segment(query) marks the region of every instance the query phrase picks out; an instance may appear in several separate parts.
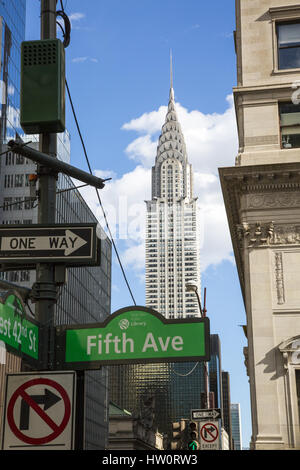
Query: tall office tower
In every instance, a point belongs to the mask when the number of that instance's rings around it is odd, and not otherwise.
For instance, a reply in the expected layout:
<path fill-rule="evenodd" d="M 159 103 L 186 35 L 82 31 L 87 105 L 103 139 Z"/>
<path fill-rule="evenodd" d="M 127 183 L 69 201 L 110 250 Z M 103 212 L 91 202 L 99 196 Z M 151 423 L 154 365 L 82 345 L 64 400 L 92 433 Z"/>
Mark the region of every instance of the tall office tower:
<path fill-rule="evenodd" d="M 226 431 L 228 435 L 229 445 L 230 449 L 232 449 L 232 431 L 231 416 L 231 412 L 230 405 L 231 407 L 230 386 L 230 377 L 228 372 L 224 371 L 222 371 L 222 380 L 223 412 L 223 426 Z"/>
<path fill-rule="evenodd" d="M 167 318 L 177 318 L 196 317 L 200 315 L 197 299 L 194 293 L 185 291 L 187 282 L 192 280 L 197 282 L 199 294 L 200 292 L 200 254 L 197 209 L 197 199 L 193 195 L 193 175 L 192 168 L 188 161 L 184 137 L 176 113 L 173 87 L 171 82 L 168 110 L 159 140 L 155 164 L 152 170 L 152 200 L 147 202 L 146 239 L 146 305 L 156 310 Z"/>
<path fill-rule="evenodd" d="M 199 307 L 195 293 L 186 292 L 186 283 L 192 280 L 196 282 L 200 294 L 200 251 L 198 237 L 197 201 L 193 194 L 193 175 L 192 168 L 188 161 L 184 138 L 175 108 L 174 92 L 171 78 L 171 83 L 167 115 L 159 139 L 155 164 L 152 171 L 152 200 L 146 201 L 147 213 L 146 240 L 146 306 L 157 311 L 169 319 L 177 318 L 200 317 Z M 110 367 L 110 385 L 111 399 L 121 407 L 133 411 L 140 412 L 144 398 L 150 395 L 155 399 L 154 422 L 159 431 L 167 434 L 171 432 L 171 423 L 181 418 L 190 419 L 191 408 L 201 408 L 201 394 L 205 389 L 203 363 L 179 363 L 173 364 L 161 363 L 142 365 Z"/>
<path fill-rule="evenodd" d="M 300 370 L 300 182 L 300 84 L 299 80 L 300 64 L 300 4 L 292 0 L 236 0 L 236 21 L 235 44 L 237 63 L 237 83 L 233 90 L 236 113 L 239 144 L 238 155 L 233 156 L 233 166 L 219 170 L 229 226 L 245 308 L 245 329 L 248 343 L 244 350 L 246 370 L 249 376 L 252 423 L 251 449 L 260 450 L 300 449 L 300 428 L 299 389 L 298 385 Z"/>
<path fill-rule="evenodd" d="M 240 405 L 239 403 L 237 404 L 231 404 L 231 414 L 232 432 L 232 436 L 234 448 L 234 450 L 242 450 L 242 443 L 241 422 L 241 418 Z"/>
<path fill-rule="evenodd" d="M 213 391 L 213 403 L 211 403 L 211 408 L 220 408 L 223 415 L 223 402 L 222 379 L 221 354 L 221 345 L 219 337 L 217 334 L 210 334 L 211 352 L 211 358 L 208 364 L 209 374 L 209 389 L 211 394 Z"/>
<path fill-rule="evenodd" d="M 101 265 L 96 267 L 67 268 L 67 283 L 60 287 L 55 312 L 55 324 L 91 323 L 101 322 L 110 314 L 111 276 L 111 244 L 99 225 L 101 236 Z M 7 142 L 19 135 L 25 140 L 33 140 L 33 146 L 38 147 L 38 136 L 24 136 L 19 121 L 20 44 L 25 37 L 25 0 L 11 0 L 0 3 L 0 22 L 2 33 L 2 65 L 1 70 L 2 90 L 1 127 L 0 152 L 5 151 Z M 34 163 L 9 151 L 1 157 L 0 194 L 0 211 L 1 223 L 10 224 L 24 224 L 37 223 L 37 200 L 31 198 L 28 175 L 37 171 Z M 86 449 L 103 449 L 107 446 L 108 432 L 108 388 L 107 367 L 97 371 L 85 372 L 85 430 L 84 445 Z M 60 174 L 57 185 L 56 223 L 97 223 L 97 220 L 68 176 Z M 2 272 L 2 279 L 30 288 L 35 280 L 35 270 L 26 267 L 21 270 Z M 6 353 L 6 364 L 0 365 L 0 407 L 2 406 L 6 371 L 19 372 L 22 365 L 20 359 L 11 354 Z M 69 136 L 66 132 L 58 135 L 57 146 L 58 158 L 67 162 L 70 160 L 70 143 Z"/>

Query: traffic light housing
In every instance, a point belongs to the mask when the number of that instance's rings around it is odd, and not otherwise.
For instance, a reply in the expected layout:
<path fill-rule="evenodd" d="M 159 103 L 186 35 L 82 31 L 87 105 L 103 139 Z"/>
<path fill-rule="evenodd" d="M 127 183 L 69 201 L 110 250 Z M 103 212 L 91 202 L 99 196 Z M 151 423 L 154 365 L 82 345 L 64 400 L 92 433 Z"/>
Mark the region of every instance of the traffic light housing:
<path fill-rule="evenodd" d="M 171 450 L 175 450 L 182 449 L 183 443 L 184 434 L 186 426 L 186 422 L 183 420 L 180 421 L 172 423 L 172 435 L 171 446 Z"/>
<path fill-rule="evenodd" d="M 188 450 L 199 450 L 200 446 L 199 444 L 199 440 L 198 423 L 194 421 L 191 421 L 189 424 L 189 438 L 187 446 Z"/>
<path fill-rule="evenodd" d="M 21 43 L 21 89 L 20 98 L 21 102 L 20 111 L 20 118 L 21 126 L 25 134 L 54 133 L 64 132 L 65 128 L 65 53 L 63 43 L 58 39 L 51 39 L 47 40 L 25 41 Z"/>

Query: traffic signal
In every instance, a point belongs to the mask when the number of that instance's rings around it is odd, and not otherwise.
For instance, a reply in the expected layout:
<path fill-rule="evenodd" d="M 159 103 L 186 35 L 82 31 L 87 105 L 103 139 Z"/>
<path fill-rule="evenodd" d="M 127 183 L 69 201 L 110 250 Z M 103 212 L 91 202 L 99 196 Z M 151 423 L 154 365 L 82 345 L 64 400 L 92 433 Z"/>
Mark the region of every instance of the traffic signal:
<path fill-rule="evenodd" d="M 198 427 L 198 423 L 193 421 L 192 420 L 189 424 L 189 439 L 188 444 L 187 446 L 188 450 L 199 450 L 200 447 L 199 442 Z"/>
<path fill-rule="evenodd" d="M 171 446 L 171 450 L 177 450 L 182 448 L 184 433 L 186 425 L 186 422 L 183 420 L 180 421 L 172 423 L 172 435 Z"/>
<path fill-rule="evenodd" d="M 28 41 L 22 42 L 21 49 L 21 89 L 20 98 L 21 102 L 20 111 L 20 118 L 21 126 L 25 134 L 54 133 L 64 132 L 65 128 L 65 53 L 63 43 L 58 39 L 46 39 L 48 40 Z"/>

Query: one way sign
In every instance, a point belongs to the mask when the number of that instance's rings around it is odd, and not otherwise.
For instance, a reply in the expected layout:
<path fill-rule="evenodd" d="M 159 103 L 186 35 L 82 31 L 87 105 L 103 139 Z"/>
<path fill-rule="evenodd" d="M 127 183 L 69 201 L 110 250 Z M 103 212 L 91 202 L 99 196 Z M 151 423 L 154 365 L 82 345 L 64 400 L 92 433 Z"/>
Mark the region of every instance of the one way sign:
<path fill-rule="evenodd" d="M 13 225 L 7 225 L 0 227 L 0 264 L 5 264 L 14 265 L 45 262 L 61 263 L 72 266 L 98 265 L 100 261 L 100 241 L 97 237 L 96 232 L 96 224 L 73 224 L 63 225 L 59 224 L 43 226 L 43 225 L 36 224 L 19 226 Z"/>
<path fill-rule="evenodd" d="M 212 419 L 214 420 L 221 419 L 221 411 L 218 407 L 218 409 L 197 409 L 191 410 L 191 419 L 194 420 L 199 420 Z"/>

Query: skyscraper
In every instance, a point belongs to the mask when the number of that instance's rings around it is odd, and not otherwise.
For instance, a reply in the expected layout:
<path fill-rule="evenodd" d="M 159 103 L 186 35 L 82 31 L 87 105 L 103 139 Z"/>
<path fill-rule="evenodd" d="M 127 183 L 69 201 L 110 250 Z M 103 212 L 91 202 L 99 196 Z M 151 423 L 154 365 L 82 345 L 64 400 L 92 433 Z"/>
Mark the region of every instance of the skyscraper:
<path fill-rule="evenodd" d="M 197 199 L 193 194 L 193 171 L 187 157 L 186 146 L 176 110 L 171 67 L 171 82 L 167 114 L 158 143 L 155 164 L 152 170 L 152 199 L 146 202 L 147 213 L 146 220 L 146 306 L 157 311 L 169 319 L 200 316 L 196 293 L 186 292 L 187 281 L 195 281 L 200 294 L 200 261 L 199 232 L 197 212 Z M 201 394 L 205 389 L 203 363 L 166 363 L 111 367 L 110 384 L 111 399 L 121 407 L 139 413 L 143 400 L 149 395 L 154 398 L 154 424 L 161 433 L 171 433 L 171 422 L 183 418 L 190 419 L 191 408 L 199 408 L 201 404 Z"/>
<path fill-rule="evenodd" d="M 231 411 L 230 404 L 231 406 L 230 391 L 230 377 L 228 372 L 224 371 L 222 371 L 222 380 L 223 412 L 223 425 L 228 435 L 230 449 L 232 449 L 232 432 L 231 415 Z"/>
<path fill-rule="evenodd" d="M 200 315 L 197 299 L 194 293 L 186 292 L 186 283 L 191 280 L 196 281 L 200 293 L 200 257 L 199 236 L 197 212 L 197 199 L 193 194 L 193 173 L 192 168 L 188 161 L 184 137 L 177 116 L 175 105 L 173 85 L 171 80 L 171 84 L 167 114 L 158 143 L 155 165 L 152 169 L 152 199 L 146 202 L 147 206 L 146 233 L 146 305 L 156 310 L 168 318 L 175 318 L 196 317 Z"/>
<path fill-rule="evenodd" d="M 211 352 L 211 358 L 209 362 L 209 388 L 211 393 L 213 393 L 213 407 L 218 408 L 223 412 L 223 404 L 222 381 L 221 353 L 221 345 L 219 337 L 217 334 L 210 334 Z"/>
<path fill-rule="evenodd" d="M 236 404 L 231 404 L 231 410 L 232 432 L 232 436 L 234 448 L 234 450 L 242 450 L 242 444 L 241 425 L 241 421 L 240 404 L 238 403 Z"/>

